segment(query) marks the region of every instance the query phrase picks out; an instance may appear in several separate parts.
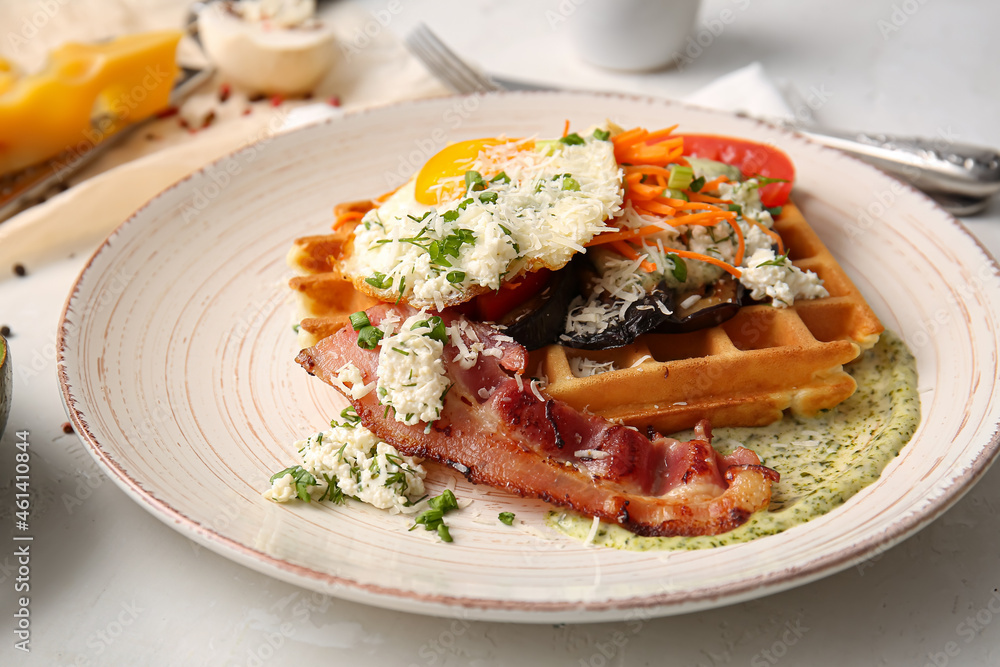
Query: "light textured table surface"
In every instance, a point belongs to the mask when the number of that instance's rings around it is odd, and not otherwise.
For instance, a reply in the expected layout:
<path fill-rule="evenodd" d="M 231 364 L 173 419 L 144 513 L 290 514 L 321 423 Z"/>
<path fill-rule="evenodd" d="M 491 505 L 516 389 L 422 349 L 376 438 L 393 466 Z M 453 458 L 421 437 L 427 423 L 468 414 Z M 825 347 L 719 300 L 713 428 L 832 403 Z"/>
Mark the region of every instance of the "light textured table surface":
<path fill-rule="evenodd" d="M 65 294 L 93 247 L 79 247 L 74 258 L 40 264 L 26 279 L 0 279 L 0 321 L 16 332 L 10 344 L 17 359 L 30 370 L 17 376 L 15 404 L 0 450 L 3 532 L 8 535 L 13 523 L 12 479 L 14 431 L 29 430 L 33 449 L 34 541 L 31 568 L 31 653 L 17 652 L 9 629 L 0 642 L 0 664 L 29 665 L 495 665 L 997 665 L 1000 660 L 1000 498 L 1000 471 L 994 469 L 954 508 L 918 534 L 866 564 L 789 591 L 737 605 L 689 615 L 636 622 L 565 626 L 518 626 L 406 615 L 330 598 L 263 576 L 199 547 L 148 514 L 100 473 L 76 437 L 60 431 L 65 418 L 55 376 L 54 339 L 63 298 L 37 299 L 35 294 Z M 758 59 L 770 75 L 814 102 L 816 119 L 833 126 L 927 135 L 1000 146 L 1000 80 L 994 46 L 1000 3 L 915 0 L 789 3 L 744 0 L 707 0 L 701 12 L 702 50 L 686 68 L 641 75 L 602 72 L 580 62 L 568 44 L 566 29 L 578 0 L 365 1 L 360 3 L 376 15 L 371 29 L 403 35 L 420 20 L 426 22 L 450 44 L 494 73 L 555 85 L 679 97 L 748 62 Z M 8 629 L 15 606 L 16 559 L 12 546 L 0 548 L 0 612 Z M 1000 202 L 966 223 L 995 255 L 1000 254 Z M 5 7 L 4 35 L 45 3 L 24 2 Z"/>

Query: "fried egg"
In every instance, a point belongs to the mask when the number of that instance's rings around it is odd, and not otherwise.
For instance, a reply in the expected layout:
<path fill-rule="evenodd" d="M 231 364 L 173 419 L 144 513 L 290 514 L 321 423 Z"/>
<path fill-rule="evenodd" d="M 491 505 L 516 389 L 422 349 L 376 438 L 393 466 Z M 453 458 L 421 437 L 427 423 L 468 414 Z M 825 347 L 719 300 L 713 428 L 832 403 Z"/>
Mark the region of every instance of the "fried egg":
<path fill-rule="evenodd" d="M 596 235 L 610 228 L 605 222 L 620 213 L 623 198 L 622 171 L 615 160 L 612 142 L 592 136 L 582 138 L 575 134 L 560 140 L 513 140 L 502 138 L 479 139 L 452 144 L 431 158 L 417 174 L 363 218 L 355 231 L 352 253 L 344 259 L 341 268 L 358 289 L 380 299 L 439 309 L 463 302 L 537 268 L 560 269 Z"/>

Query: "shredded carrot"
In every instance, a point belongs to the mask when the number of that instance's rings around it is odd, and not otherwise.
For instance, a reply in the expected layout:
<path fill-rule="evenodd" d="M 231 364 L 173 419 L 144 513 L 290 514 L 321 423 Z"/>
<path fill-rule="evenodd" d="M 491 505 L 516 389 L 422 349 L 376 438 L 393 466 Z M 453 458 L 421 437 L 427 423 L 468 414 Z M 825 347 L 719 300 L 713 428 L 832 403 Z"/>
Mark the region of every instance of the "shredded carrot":
<path fill-rule="evenodd" d="M 736 254 L 734 260 L 734 266 L 741 266 L 745 252 L 745 241 L 743 232 L 735 218 L 730 218 L 728 221 L 730 225 L 737 237 L 738 243 Z"/>
<path fill-rule="evenodd" d="M 688 196 L 690 200 L 696 202 L 720 204 L 728 204 L 728 201 L 715 197 L 698 193 L 692 193 Z"/>
<path fill-rule="evenodd" d="M 613 137 L 612 141 L 616 149 L 626 147 L 643 139 L 649 134 L 645 129 L 637 127 L 637 128 L 623 132 Z"/>
<path fill-rule="evenodd" d="M 779 234 L 753 219 L 747 218 L 747 221 L 756 226 L 778 244 L 778 250 L 779 254 L 784 254 L 784 246 L 782 238 Z"/>
<path fill-rule="evenodd" d="M 712 180 L 707 182 L 702 186 L 701 191 L 711 191 L 715 189 L 719 184 L 724 183 L 730 183 L 729 179 L 724 175 L 721 175 L 716 178 Z"/>
<path fill-rule="evenodd" d="M 648 225 L 641 228 L 631 229 L 615 232 L 606 232 L 599 235 L 586 244 L 586 248 L 598 245 L 637 238 L 664 231 L 665 227 L 661 225 Z"/>
<path fill-rule="evenodd" d="M 646 143 L 653 143 L 669 136 L 680 125 L 676 124 L 675 125 L 648 133 L 644 139 Z M 671 141 L 682 143 L 684 138 L 679 137 L 671 138 Z"/>
<path fill-rule="evenodd" d="M 633 260 L 638 260 L 640 256 L 638 252 L 634 248 L 623 241 L 616 241 L 611 244 L 614 249 L 621 254 L 626 257 Z M 648 260 L 641 260 L 640 267 L 647 272 L 651 273 L 656 270 L 656 265 Z"/>
<path fill-rule="evenodd" d="M 691 214 L 676 218 L 675 223 L 680 225 L 691 224 L 709 219 L 715 219 L 719 221 L 724 220 L 731 220 L 736 217 L 734 212 L 722 211 L 718 209 Z"/>
<path fill-rule="evenodd" d="M 640 173 L 646 175 L 660 175 L 666 177 L 670 177 L 670 170 L 664 167 L 652 165 L 627 165 L 624 168 L 626 174 Z"/>
<path fill-rule="evenodd" d="M 712 264 L 721 268 L 732 275 L 737 278 L 741 277 L 741 272 L 738 268 L 719 259 L 704 254 L 670 248 L 664 248 L 669 253 L 675 254 L 681 257 L 703 261 Z"/>
<path fill-rule="evenodd" d="M 643 199 L 652 199 L 662 194 L 664 188 L 660 186 L 652 186 L 640 183 L 644 175 L 637 173 L 626 176 L 626 184 L 632 196 L 637 195 Z"/>
<path fill-rule="evenodd" d="M 565 122 L 562 137 L 564 137 L 568 136 L 569 132 L 570 124 L 570 120 L 566 118 Z"/>
<path fill-rule="evenodd" d="M 659 215 L 670 216 L 674 215 L 676 211 L 673 207 L 654 200 L 645 200 L 638 203 L 644 210 L 652 212 Z M 633 201 L 633 208 L 638 204 Z"/>

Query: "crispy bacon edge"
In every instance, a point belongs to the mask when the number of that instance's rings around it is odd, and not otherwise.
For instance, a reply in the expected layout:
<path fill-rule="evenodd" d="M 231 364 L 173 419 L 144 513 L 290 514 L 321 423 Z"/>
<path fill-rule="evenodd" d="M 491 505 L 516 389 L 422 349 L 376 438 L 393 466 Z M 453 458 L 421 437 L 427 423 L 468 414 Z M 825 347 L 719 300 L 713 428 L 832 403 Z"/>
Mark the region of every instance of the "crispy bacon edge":
<path fill-rule="evenodd" d="M 544 394 L 538 386 L 521 377 L 527 360 L 526 350 L 493 326 L 442 313 L 454 339 L 444 349 L 445 370 L 453 384 L 447 394 L 440 419 L 431 424 L 403 425 L 380 403 L 374 391 L 352 400 L 349 387 L 336 378 L 340 368 L 351 362 L 360 370 L 366 384 L 377 379 L 378 351 L 361 349 L 351 328 L 347 326 L 299 353 L 296 360 L 306 371 L 335 387 L 350 400 L 365 427 L 406 455 L 429 459 L 456 468 L 473 483 L 484 484 L 526 497 L 533 497 L 617 524 L 637 534 L 647 536 L 721 535 L 745 523 L 753 513 L 767 507 L 778 473 L 762 465 L 756 454 L 742 447 L 724 457 L 711 446 L 711 428 L 706 420 L 697 425 L 692 441 L 683 442 L 654 433 L 649 434 L 581 412 Z M 389 315 L 402 320 L 417 311 L 407 306 L 382 304 L 365 311 L 376 326 Z M 478 342 L 491 352 L 480 354 L 471 369 L 458 364 L 458 335 L 466 347 Z"/>

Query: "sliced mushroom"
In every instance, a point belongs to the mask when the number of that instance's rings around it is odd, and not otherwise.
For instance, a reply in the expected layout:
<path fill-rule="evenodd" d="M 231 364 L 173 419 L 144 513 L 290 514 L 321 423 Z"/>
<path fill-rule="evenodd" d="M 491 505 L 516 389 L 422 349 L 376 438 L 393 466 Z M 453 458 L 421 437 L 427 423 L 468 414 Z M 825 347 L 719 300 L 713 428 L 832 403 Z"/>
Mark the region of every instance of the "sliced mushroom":
<path fill-rule="evenodd" d="M 570 302 L 580 291 L 580 277 L 579 262 L 573 261 L 563 268 L 552 273 L 548 283 L 543 289 L 502 317 L 498 323 L 507 326 L 506 333 L 530 351 L 554 343 L 563 330 Z"/>
<path fill-rule="evenodd" d="M 744 299 L 745 289 L 741 283 L 728 274 L 720 279 L 701 288 L 675 296 L 677 307 L 672 315 L 668 317 L 654 330 L 658 333 L 686 333 L 716 326 L 735 316 L 738 312 Z"/>

